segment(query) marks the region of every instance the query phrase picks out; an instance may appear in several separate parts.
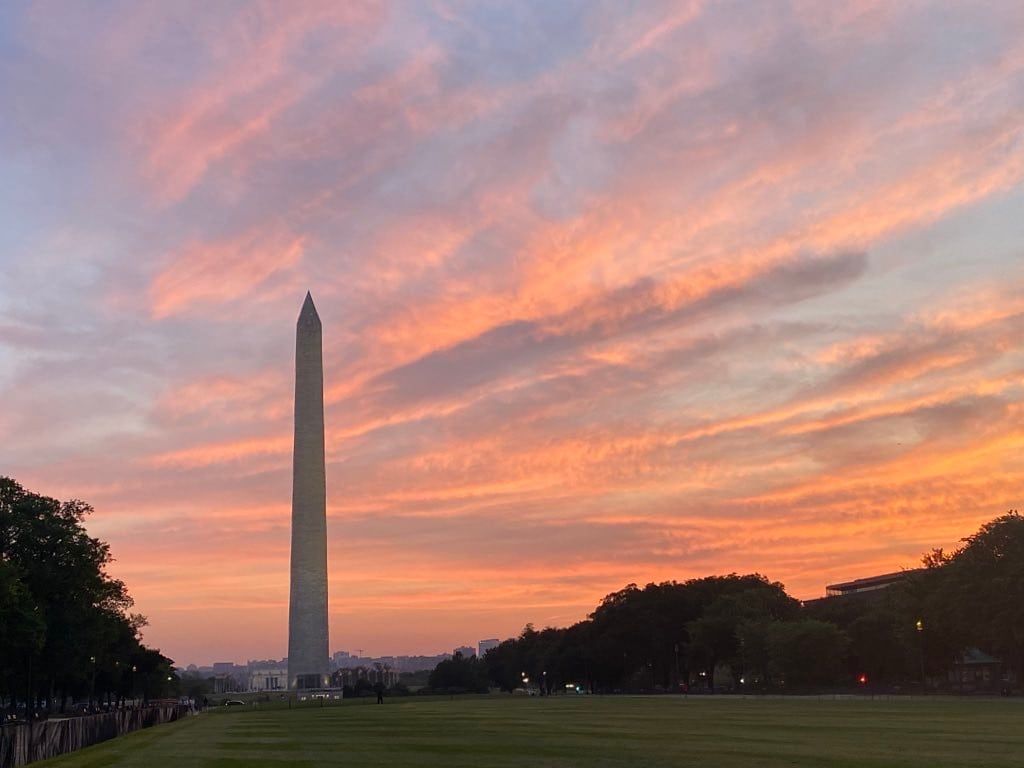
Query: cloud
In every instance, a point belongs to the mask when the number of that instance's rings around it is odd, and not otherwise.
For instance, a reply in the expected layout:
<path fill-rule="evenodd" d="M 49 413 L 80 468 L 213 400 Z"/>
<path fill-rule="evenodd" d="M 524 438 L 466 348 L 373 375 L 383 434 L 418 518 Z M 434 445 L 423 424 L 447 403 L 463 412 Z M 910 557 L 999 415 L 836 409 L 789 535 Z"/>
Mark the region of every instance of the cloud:
<path fill-rule="evenodd" d="M 0 89 L 12 118 L 0 123 L 7 184 L 0 196 L 0 469 L 38 491 L 95 503 L 90 530 L 113 543 L 114 566 L 152 622 L 146 637 L 181 662 L 283 655 L 289 510 L 294 319 L 310 288 L 324 322 L 334 646 L 389 652 L 439 650 L 480 637 L 513 634 L 527 621 L 570 623 L 623 583 L 756 569 L 784 581 L 801 597 L 817 596 L 826 582 L 912 565 L 922 551 L 952 543 L 1004 509 L 1021 506 L 1022 291 L 1019 215 L 1023 172 L 1024 12 L 1009 2 L 954 15 L 939 3 L 793 3 L 774 4 L 562 2 L 490 6 L 442 2 L 87 6 L 34 4 L 6 9 Z"/>
<path fill-rule="evenodd" d="M 268 282 L 273 276 L 286 273 L 301 261 L 305 238 L 278 227 L 258 229 L 241 235 L 212 242 L 192 242 L 166 259 L 166 265 L 154 277 L 149 290 L 153 316 L 158 320 L 179 313 L 195 305 L 224 303 L 265 290 L 280 291 L 280 284 L 272 288 Z"/>

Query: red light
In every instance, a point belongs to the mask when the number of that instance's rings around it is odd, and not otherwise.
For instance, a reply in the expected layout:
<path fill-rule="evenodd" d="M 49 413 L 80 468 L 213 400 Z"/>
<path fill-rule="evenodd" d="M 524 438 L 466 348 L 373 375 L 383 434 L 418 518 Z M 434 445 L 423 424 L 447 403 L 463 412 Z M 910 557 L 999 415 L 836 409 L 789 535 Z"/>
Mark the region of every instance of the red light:
<path fill-rule="evenodd" d="M 867 676 L 863 674 L 861 674 L 858 679 L 860 684 L 866 684 L 867 680 Z"/>

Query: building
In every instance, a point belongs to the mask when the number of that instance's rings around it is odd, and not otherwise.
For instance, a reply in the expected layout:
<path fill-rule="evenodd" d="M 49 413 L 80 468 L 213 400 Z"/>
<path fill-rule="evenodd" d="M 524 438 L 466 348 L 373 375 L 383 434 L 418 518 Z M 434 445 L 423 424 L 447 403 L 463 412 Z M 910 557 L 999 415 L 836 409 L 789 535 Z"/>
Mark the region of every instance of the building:
<path fill-rule="evenodd" d="M 487 651 L 499 646 L 501 641 L 495 637 L 490 639 L 480 640 L 478 644 L 478 657 L 483 658 Z"/>
<path fill-rule="evenodd" d="M 212 692 L 216 694 L 220 694 L 237 691 L 241 686 L 238 681 L 233 675 L 221 673 L 213 675 L 210 679 L 212 682 Z"/>
<path fill-rule="evenodd" d="M 333 655 L 331 661 L 334 668 L 335 669 L 346 666 L 349 659 L 351 658 L 349 653 L 345 651 L 336 651 Z"/>
<path fill-rule="evenodd" d="M 972 647 L 959 656 L 948 673 L 948 679 L 951 689 L 961 693 L 978 693 L 997 694 L 1007 692 L 1016 688 L 1016 676 L 1004 666 L 1001 660 L 976 648 Z"/>
<path fill-rule="evenodd" d="M 288 672 L 286 666 L 264 667 L 257 666 L 250 668 L 248 682 L 248 691 L 282 691 L 288 688 Z"/>
<path fill-rule="evenodd" d="M 395 686 L 399 680 L 399 675 L 398 671 L 386 665 L 375 664 L 371 666 L 361 666 L 339 669 L 332 675 L 331 682 L 332 687 L 340 687 L 347 686 L 355 689 L 360 679 L 373 686 L 380 684 L 387 688 Z"/>
<path fill-rule="evenodd" d="M 455 648 L 453 652 L 453 656 L 460 655 L 464 658 L 468 659 L 476 656 L 476 649 L 472 647 L 468 646 L 461 646 Z"/>
<path fill-rule="evenodd" d="M 884 590 L 901 581 L 910 573 L 914 573 L 917 569 L 906 570 L 874 576 L 833 584 L 826 586 L 826 597 L 842 597 Z"/>
<path fill-rule="evenodd" d="M 209 668 L 198 668 L 197 673 L 213 679 L 213 693 L 219 693 L 243 691 L 247 689 L 248 673 L 248 667 L 235 664 L 234 662 L 216 662 Z"/>

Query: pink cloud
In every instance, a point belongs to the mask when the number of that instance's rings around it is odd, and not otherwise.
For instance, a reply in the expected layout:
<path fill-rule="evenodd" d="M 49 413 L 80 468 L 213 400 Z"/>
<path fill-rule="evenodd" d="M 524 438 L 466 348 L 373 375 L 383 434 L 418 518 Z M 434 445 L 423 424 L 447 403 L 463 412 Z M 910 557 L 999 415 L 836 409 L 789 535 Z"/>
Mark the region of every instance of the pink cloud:
<path fill-rule="evenodd" d="M 152 623 L 146 637 L 182 662 L 282 654 L 286 594 L 293 322 L 308 287 L 324 319 L 334 645 L 393 652 L 436 650 L 540 622 L 570 623 L 623 583 L 758 569 L 810 598 L 828 581 L 913 565 L 921 551 L 949 544 L 1021 499 L 1022 287 L 1017 216 L 1022 179 L 1021 10 L 995 6 L 955 19 L 931 3 L 749 6 L 741 20 L 714 3 L 506 6 L 322 3 L 134 8 L 104 15 L 35 7 L 17 27 L 25 43 L 11 60 L 13 117 L 0 131 L 19 196 L 4 229 L 9 256 L 0 290 L 0 465 L 34 489 L 97 504 L 90 530 L 111 541 L 121 576 Z M 209 568 L 227 552 L 232 568 Z"/>
<path fill-rule="evenodd" d="M 209 242 L 194 241 L 168 256 L 163 267 L 155 276 L 150 286 L 149 295 L 153 317 L 159 319 L 178 314 L 191 307 L 229 302 L 258 291 L 274 293 L 294 292 L 295 285 L 268 286 L 268 279 L 296 267 L 303 256 L 305 238 L 280 227 L 270 227 L 247 232 L 240 236 Z"/>

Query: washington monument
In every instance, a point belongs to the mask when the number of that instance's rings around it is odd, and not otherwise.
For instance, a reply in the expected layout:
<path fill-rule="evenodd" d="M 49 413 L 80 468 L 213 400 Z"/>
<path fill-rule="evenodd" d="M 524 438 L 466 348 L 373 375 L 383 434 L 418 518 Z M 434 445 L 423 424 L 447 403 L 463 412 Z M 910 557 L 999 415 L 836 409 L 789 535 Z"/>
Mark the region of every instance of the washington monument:
<path fill-rule="evenodd" d="M 311 296 L 308 292 L 297 321 L 296 340 L 294 439 L 288 661 L 289 689 L 325 688 L 329 682 L 328 599 L 326 528 L 326 498 L 323 393 L 322 326 Z"/>

